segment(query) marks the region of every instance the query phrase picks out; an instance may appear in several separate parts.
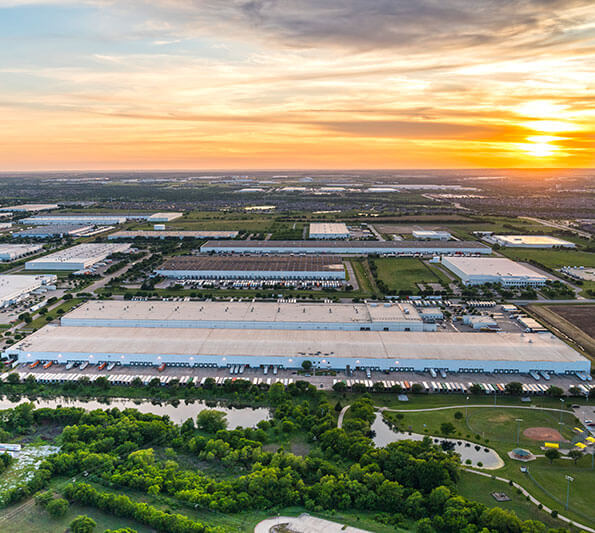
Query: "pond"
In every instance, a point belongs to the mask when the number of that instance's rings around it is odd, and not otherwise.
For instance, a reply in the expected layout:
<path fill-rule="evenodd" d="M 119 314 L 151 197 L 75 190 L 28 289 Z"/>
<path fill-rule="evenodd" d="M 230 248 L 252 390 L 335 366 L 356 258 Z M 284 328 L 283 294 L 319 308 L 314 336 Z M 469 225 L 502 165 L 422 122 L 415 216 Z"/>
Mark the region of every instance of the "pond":
<path fill-rule="evenodd" d="M 88 410 L 116 408 L 121 410 L 129 408 L 136 409 L 140 412 L 154 414 L 160 416 L 167 415 L 175 424 L 180 424 L 189 418 L 195 419 L 198 413 L 205 409 L 215 409 L 225 412 L 227 416 L 228 428 L 233 430 L 237 427 L 252 427 L 262 420 L 270 419 L 270 412 L 268 408 L 240 408 L 228 407 L 220 404 L 212 405 L 199 400 L 193 401 L 180 400 L 178 404 L 166 403 L 153 403 L 149 400 L 135 400 L 119 398 L 112 398 L 99 400 L 95 399 L 85 400 L 65 397 L 28 399 L 27 397 L 20 397 L 17 401 L 2 396 L 0 400 L 0 410 L 13 408 L 19 404 L 32 401 L 37 408 L 78 407 Z"/>
<path fill-rule="evenodd" d="M 441 441 L 448 441 L 454 443 L 453 451 L 461 455 L 461 462 L 464 466 L 467 460 L 471 460 L 471 464 L 466 466 L 478 467 L 478 463 L 481 462 L 484 468 L 492 469 L 502 467 L 504 463 L 496 452 L 492 449 L 459 439 L 452 439 L 430 436 L 435 444 L 439 445 Z M 421 441 L 427 435 L 405 432 L 396 432 L 390 428 L 383 418 L 381 414 L 377 414 L 374 422 L 371 427 L 375 432 L 374 443 L 377 447 L 383 447 L 393 442 L 404 440 L 410 440 Z"/>

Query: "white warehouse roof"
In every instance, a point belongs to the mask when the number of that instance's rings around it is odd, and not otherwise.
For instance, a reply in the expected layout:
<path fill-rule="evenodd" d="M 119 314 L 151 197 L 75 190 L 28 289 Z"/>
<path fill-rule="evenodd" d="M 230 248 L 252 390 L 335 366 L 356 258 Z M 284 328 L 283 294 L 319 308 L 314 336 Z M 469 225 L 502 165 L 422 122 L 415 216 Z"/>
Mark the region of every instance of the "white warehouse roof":
<path fill-rule="evenodd" d="M 349 231 L 345 223 L 311 223 L 309 227 L 309 236 L 312 238 L 335 238 L 338 236 L 346 238 L 349 237 Z"/>
<path fill-rule="evenodd" d="M 0 211 L 19 212 L 32 212 L 57 209 L 60 207 L 56 204 L 34 204 L 23 204 L 8 206 L 0 207 Z"/>
<path fill-rule="evenodd" d="M 554 237 L 546 235 L 492 235 L 489 240 L 502 246 L 515 247 L 522 247 L 545 248 L 558 247 L 573 248 L 577 247 L 574 243 Z"/>
<path fill-rule="evenodd" d="M 167 363 L 169 356 L 192 356 L 198 360 L 206 356 L 242 358 L 246 363 L 265 362 L 268 357 L 296 358 L 321 357 L 331 361 L 336 358 L 390 359 L 391 363 L 401 360 L 486 361 L 503 361 L 515 364 L 543 362 L 550 363 L 578 363 L 588 366 L 588 361 L 577 352 L 552 335 L 510 333 L 406 332 L 321 330 L 322 331 L 219 329 L 184 328 L 165 329 L 112 327 L 107 335 L 104 327 L 63 327 L 47 326 L 5 350 L 8 356 L 31 354 L 33 360 L 60 353 L 65 358 L 75 354 L 93 357 L 96 362 L 109 353 L 113 356 L 148 355 L 155 364 L 158 358 Z"/>
<path fill-rule="evenodd" d="M 42 250 L 44 246 L 37 244 L 4 244 L 0 243 L 0 261 L 12 261 L 19 258 L 32 253 Z"/>
<path fill-rule="evenodd" d="M 62 318 L 62 325 L 99 325 L 103 322 L 124 326 L 141 321 L 144 325 L 154 327 L 159 322 L 219 322 L 224 323 L 243 322 L 247 324 L 285 324 L 289 330 L 291 323 L 309 324 L 352 324 L 364 326 L 376 323 L 413 323 L 422 321 L 415 307 L 409 304 L 348 304 L 253 302 L 248 301 L 242 302 L 178 302 L 150 301 L 140 302 L 105 300 L 103 301 L 89 301 L 70 312 Z"/>
<path fill-rule="evenodd" d="M 529 283 L 544 283 L 548 278 L 521 264 L 515 262 L 507 258 L 499 257 L 442 257 L 442 264 L 461 277 L 464 282 L 473 283 L 500 282 L 505 283 L 509 280 L 525 281 Z"/>
<path fill-rule="evenodd" d="M 0 308 L 12 303 L 21 297 L 39 288 L 43 285 L 53 281 L 57 278 L 52 275 L 48 276 L 44 275 L 0 275 Z"/>
<path fill-rule="evenodd" d="M 130 243 L 86 243 L 74 246 L 27 262 L 25 266 L 25 270 L 78 270 L 87 268 L 104 259 L 114 253 L 127 251 L 130 247 Z"/>

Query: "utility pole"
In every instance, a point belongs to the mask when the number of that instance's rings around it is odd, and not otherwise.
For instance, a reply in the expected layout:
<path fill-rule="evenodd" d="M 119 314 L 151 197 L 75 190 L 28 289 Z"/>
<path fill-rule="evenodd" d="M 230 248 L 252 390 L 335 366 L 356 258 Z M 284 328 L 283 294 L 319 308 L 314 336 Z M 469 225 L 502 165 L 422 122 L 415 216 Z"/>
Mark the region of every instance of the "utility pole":
<path fill-rule="evenodd" d="M 564 406 L 564 399 L 562 398 L 560 398 L 561 404 L 560 419 L 560 426 L 562 423 L 562 418 Z"/>
<path fill-rule="evenodd" d="M 567 481 L 567 493 L 566 504 L 565 509 L 568 510 L 569 506 L 569 499 L 570 487 L 570 483 L 574 481 L 574 478 L 568 475 L 565 476 L 565 477 Z"/>
<path fill-rule="evenodd" d="M 468 406 L 469 396 L 466 397 L 465 415 L 465 419 L 467 424 L 468 424 Z"/>

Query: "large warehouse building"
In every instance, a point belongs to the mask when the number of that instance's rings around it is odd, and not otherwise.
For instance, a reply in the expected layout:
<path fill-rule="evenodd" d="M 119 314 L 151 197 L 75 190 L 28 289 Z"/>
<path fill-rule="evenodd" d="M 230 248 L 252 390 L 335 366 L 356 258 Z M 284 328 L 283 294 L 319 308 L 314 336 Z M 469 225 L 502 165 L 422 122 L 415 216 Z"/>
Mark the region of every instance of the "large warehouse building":
<path fill-rule="evenodd" d="M 17 212 L 34 212 L 52 210 L 60 208 L 57 204 L 18 204 L 20 205 L 15 205 L 0 207 L 0 211 Z"/>
<path fill-rule="evenodd" d="M 227 253 L 274 254 L 332 254 L 341 255 L 356 254 L 360 255 L 379 254 L 411 255 L 415 254 L 430 255 L 457 254 L 491 254 L 491 249 L 483 244 L 472 241 L 357 241 L 244 241 L 234 240 L 218 242 L 210 241 L 201 246 L 201 252 Z"/>
<path fill-rule="evenodd" d="M 33 244 L 0 244 L 0 261 L 7 262 L 15 260 L 37 252 L 43 249 L 43 245 Z"/>
<path fill-rule="evenodd" d="M 348 239 L 350 234 L 346 224 L 342 223 L 311 223 L 309 227 L 309 237 L 312 239 L 326 239 L 330 240 L 337 239 Z"/>
<path fill-rule="evenodd" d="M 150 239 L 164 239 L 168 238 L 175 239 L 182 239 L 186 238 L 197 239 L 232 239 L 238 237 L 239 231 L 221 231 L 215 230 L 191 231 L 152 230 L 138 231 L 119 231 L 109 235 L 108 240 L 128 239 L 128 240 L 137 238 Z"/>
<path fill-rule="evenodd" d="M 36 216 L 24 218 L 19 220 L 19 223 L 33 225 L 112 225 L 123 224 L 127 220 L 125 216 L 111 215 L 80 215 L 58 215 Z"/>
<path fill-rule="evenodd" d="M 105 327 L 57 326 L 49 325 L 5 350 L 4 356 L 16 359 L 20 362 L 49 361 L 61 363 L 86 361 L 95 364 L 110 362 L 125 365 L 159 365 L 228 367 L 232 365 L 248 365 L 256 368 L 266 365 L 276 365 L 287 368 L 299 368 L 304 361 L 310 361 L 316 368 L 345 369 L 369 368 L 382 370 L 427 371 L 431 369 L 443 369 L 449 372 L 527 373 L 531 371 L 545 371 L 553 373 L 590 373 L 590 362 L 551 334 L 430 332 L 261 329 L 163 328 L 141 327 L 111 327 L 107 333 Z"/>
<path fill-rule="evenodd" d="M 348 304 L 252 302 L 248 301 L 220 302 L 132 302 L 131 301 L 89 301 L 60 319 L 62 326 L 100 327 L 190 328 L 325 330 L 436 331 L 436 324 L 424 324 L 416 308 L 409 304 L 378 304 L 370 303 Z"/>
<path fill-rule="evenodd" d="M 101 261 L 113 253 L 129 251 L 130 245 L 128 243 L 88 243 L 81 244 L 26 262 L 25 267 L 26 270 L 48 270 L 52 271 L 59 270 L 77 271 L 86 269 Z"/>
<path fill-rule="evenodd" d="M 552 248 L 556 247 L 561 248 L 577 248 L 574 243 L 554 237 L 546 235 L 492 235 L 485 240 L 487 241 L 505 247 L 536 248 Z"/>
<path fill-rule="evenodd" d="M 22 238 L 46 238 L 70 236 L 75 237 L 82 236 L 93 230 L 93 226 L 87 225 L 41 225 L 14 233 L 12 236 Z"/>
<path fill-rule="evenodd" d="M 412 233 L 413 238 L 417 240 L 435 240 L 446 241 L 451 240 L 452 236 L 449 232 L 445 231 L 423 230 L 413 230 Z"/>
<path fill-rule="evenodd" d="M 442 264 L 459 277 L 465 285 L 478 285 L 488 283 L 499 283 L 505 286 L 513 287 L 524 286 L 542 286 L 548 281 L 547 277 L 534 271 L 527 267 L 509 259 L 500 257 L 496 258 L 468 257 L 442 257 Z"/>
<path fill-rule="evenodd" d="M 17 302 L 42 286 L 49 285 L 55 282 L 57 278 L 55 275 L 0 275 L 0 308 L 5 307 Z"/>
<path fill-rule="evenodd" d="M 167 261 L 157 269 L 156 273 L 166 277 L 184 279 L 234 279 L 271 280 L 275 279 L 286 280 L 346 280 L 345 268 L 340 257 L 327 255 L 315 256 L 277 256 L 273 258 L 260 255 L 256 256 L 204 256 L 181 256 L 173 258 Z"/>

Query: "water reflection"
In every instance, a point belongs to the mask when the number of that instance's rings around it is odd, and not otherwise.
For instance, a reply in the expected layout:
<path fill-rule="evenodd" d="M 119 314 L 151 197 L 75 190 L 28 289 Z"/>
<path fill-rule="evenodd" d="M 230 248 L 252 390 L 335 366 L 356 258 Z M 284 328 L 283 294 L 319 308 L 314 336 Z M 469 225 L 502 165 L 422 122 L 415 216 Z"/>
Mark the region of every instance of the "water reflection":
<path fill-rule="evenodd" d="M 467 460 L 471 460 L 471 466 L 477 467 L 480 461 L 484 467 L 493 468 L 504 465 L 499 456 L 494 450 L 460 439 L 451 439 L 431 437 L 434 443 L 439 445 L 443 441 L 454 443 L 453 451 L 461 455 L 461 463 L 465 464 Z M 405 432 L 396 432 L 391 429 L 384 420 L 381 414 L 377 414 L 374 422 L 371 427 L 375 431 L 374 444 L 378 447 L 383 447 L 393 442 L 404 440 L 408 440 L 421 441 L 427 435 Z"/>
<path fill-rule="evenodd" d="M 46 398 L 32 398 L 13 396 L 9 398 L 1 397 L 0 402 L 0 409 L 8 409 L 20 404 L 31 401 L 35 403 L 36 408 L 79 407 L 89 411 L 96 409 L 117 408 L 121 410 L 128 408 L 136 409 L 140 412 L 154 414 L 160 416 L 167 415 L 175 424 L 180 424 L 189 418 L 195 418 L 199 412 L 205 409 L 215 408 L 227 414 L 228 428 L 233 429 L 237 427 L 254 427 L 259 421 L 270 419 L 269 408 L 237 408 L 224 406 L 214 401 L 204 402 L 200 400 L 174 400 L 169 403 L 150 400 L 114 398 L 82 399 L 75 399 L 66 397 Z"/>

